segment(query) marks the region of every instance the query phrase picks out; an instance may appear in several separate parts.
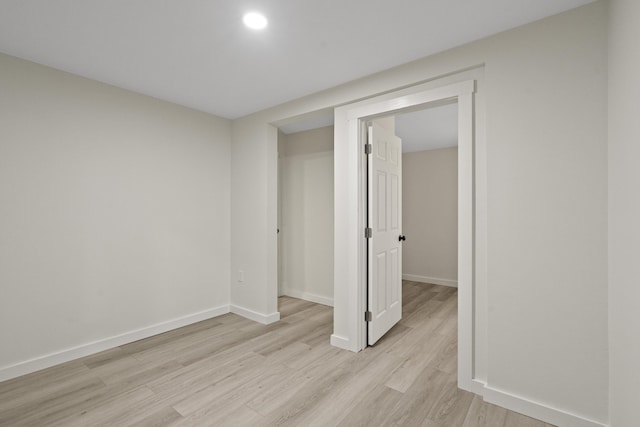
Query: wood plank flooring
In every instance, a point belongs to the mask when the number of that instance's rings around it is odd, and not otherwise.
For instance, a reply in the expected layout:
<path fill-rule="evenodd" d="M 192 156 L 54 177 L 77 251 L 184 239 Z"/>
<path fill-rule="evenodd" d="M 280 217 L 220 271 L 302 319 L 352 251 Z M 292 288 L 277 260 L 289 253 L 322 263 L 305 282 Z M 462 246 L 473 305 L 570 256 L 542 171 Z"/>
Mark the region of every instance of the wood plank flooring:
<path fill-rule="evenodd" d="M 0 426 L 276 426 L 428 426 L 548 427 L 544 423 L 484 402 L 481 398 L 456 388 L 456 366 L 457 291 L 453 288 L 410 282 L 403 282 L 403 320 L 375 345 L 357 354 L 335 348 L 328 344 L 332 328 L 332 308 L 288 297 L 279 298 L 281 321 L 266 327 L 233 314 L 228 314 L 12 380 L 0 383 Z"/>

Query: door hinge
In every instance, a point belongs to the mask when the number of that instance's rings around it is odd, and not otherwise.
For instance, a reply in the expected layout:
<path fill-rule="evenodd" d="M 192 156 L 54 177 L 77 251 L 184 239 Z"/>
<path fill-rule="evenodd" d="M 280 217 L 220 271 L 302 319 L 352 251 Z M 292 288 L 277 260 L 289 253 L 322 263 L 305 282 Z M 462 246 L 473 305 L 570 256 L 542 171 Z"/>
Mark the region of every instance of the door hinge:
<path fill-rule="evenodd" d="M 366 311 L 365 314 L 365 321 L 367 322 L 371 322 L 372 320 L 372 313 L 370 311 Z"/>
<path fill-rule="evenodd" d="M 372 238 L 372 228 L 365 228 L 365 238 Z"/>
<path fill-rule="evenodd" d="M 365 150 L 365 154 L 371 154 L 372 152 L 372 145 L 369 143 L 368 143 L 364 145 Z"/>

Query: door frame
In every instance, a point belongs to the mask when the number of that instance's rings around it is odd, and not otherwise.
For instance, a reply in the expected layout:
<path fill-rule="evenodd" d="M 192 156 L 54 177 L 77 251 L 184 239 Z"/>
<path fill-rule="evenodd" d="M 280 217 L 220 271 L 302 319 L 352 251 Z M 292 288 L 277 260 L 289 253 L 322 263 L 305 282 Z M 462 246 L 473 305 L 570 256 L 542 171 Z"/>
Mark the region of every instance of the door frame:
<path fill-rule="evenodd" d="M 356 280 L 349 284 L 345 292 L 355 304 L 347 308 L 349 328 L 348 337 L 332 335 L 331 344 L 354 351 L 360 351 L 366 347 L 366 323 L 364 315 L 367 306 L 366 295 L 367 280 L 366 265 L 367 250 L 364 232 L 366 225 L 366 172 L 364 148 L 367 121 L 379 117 L 454 102 L 458 103 L 458 388 L 473 391 L 474 361 L 473 353 L 474 331 L 474 185 L 474 96 L 476 85 L 475 79 L 460 82 L 415 92 L 403 91 L 396 96 L 389 94 L 367 100 L 367 104 L 359 103 L 337 108 L 335 113 L 336 133 L 335 144 L 344 143 L 345 156 L 339 157 L 344 161 L 357 163 L 357 169 L 345 166 L 350 172 L 347 183 L 340 182 L 336 176 L 336 197 L 342 197 L 357 194 L 356 200 L 349 199 L 349 204 L 359 212 L 357 221 L 345 220 L 342 224 L 338 224 L 339 213 L 336 206 L 335 240 L 336 244 L 336 277 L 347 269 Z M 356 245 L 342 245 L 340 252 L 338 242 L 343 241 L 345 234 L 354 237 L 357 232 Z M 336 171 L 340 168 L 338 155 L 336 153 Z M 336 294 L 339 284 L 336 279 Z"/>

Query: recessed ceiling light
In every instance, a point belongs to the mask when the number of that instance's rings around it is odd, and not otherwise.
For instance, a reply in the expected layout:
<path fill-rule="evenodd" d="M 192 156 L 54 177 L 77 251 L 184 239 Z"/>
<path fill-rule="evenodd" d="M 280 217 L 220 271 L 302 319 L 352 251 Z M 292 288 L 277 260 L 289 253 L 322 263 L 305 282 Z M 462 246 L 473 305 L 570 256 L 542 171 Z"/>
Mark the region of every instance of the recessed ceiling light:
<path fill-rule="evenodd" d="M 259 13 L 255 12 L 251 12 L 244 15 L 243 20 L 244 24 L 248 27 L 252 29 L 257 29 L 255 30 L 264 29 L 267 25 L 267 20 L 265 16 Z"/>

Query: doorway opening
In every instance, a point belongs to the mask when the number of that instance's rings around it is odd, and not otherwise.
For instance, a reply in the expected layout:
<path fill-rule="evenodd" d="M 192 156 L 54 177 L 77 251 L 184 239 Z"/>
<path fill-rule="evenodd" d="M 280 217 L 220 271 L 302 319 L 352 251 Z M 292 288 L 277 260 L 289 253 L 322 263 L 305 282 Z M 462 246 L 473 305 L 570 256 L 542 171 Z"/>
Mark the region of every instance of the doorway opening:
<path fill-rule="evenodd" d="M 344 190 L 336 188 L 335 208 L 336 214 L 335 234 L 343 236 L 340 245 L 335 244 L 335 283 L 334 332 L 331 338 L 332 345 L 354 351 L 360 351 L 366 347 L 366 291 L 367 287 L 366 206 L 365 181 L 366 161 L 364 148 L 367 122 L 377 118 L 457 101 L 458 117 L 458 328 L 458 387 L 471 391 L 475 389 L 474 378 L 474 262 L 475 258 L 474 235 L 474 106 L 475 80 L 463 80 L 439 87 L 427 82 L 421 90 L 417 86 L 336 108 L 335 113 L 335 136 L 336 180 L 344 180 Z"/>
<path fill-rule="evenodd" d="M 333 251 L 334 247 L 333 230 L 333 205 L 334 193 L 333 144 L 334 140 L 333 113 L 310 120 L 298 121 L 279 127 L 278 134 L 278 310 L 283 321 L 295 319 L 294 315 L 321 316 L 323 312 L 332 318 L 333 296 Z M 328 341 L 332 331 L 332 322 L 322 323 L 324 340 Z"/>
<path fill-rule="evenodd" d="M 454 102 L 446 105 L 429 106 L 424 109 L 377 118 L 367 123 L 367 207 L 367 316 L 366 344 L 372 346 L 397 324 L 399 328 L 406 324 L 412 325 L 425 316 L 449 316 L 449 311 L 457 312 L 457 229 L 458 105 Z M 447 300 L 446 309 L 441 307 L 443 300 Z"/>

